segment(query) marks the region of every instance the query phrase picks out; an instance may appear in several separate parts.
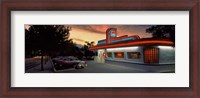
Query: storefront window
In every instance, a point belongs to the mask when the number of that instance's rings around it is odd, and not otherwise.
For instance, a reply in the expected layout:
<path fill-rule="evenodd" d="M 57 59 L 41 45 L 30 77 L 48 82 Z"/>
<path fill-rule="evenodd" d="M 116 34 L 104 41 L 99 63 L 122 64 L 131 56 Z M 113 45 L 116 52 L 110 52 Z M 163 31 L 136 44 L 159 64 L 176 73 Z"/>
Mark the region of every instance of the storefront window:
<path fill-rule="evenodd" d="M 98 56 L 98 52 L 96 51 L 94 51 L 94 55 L 97 56 Z"/>
<path fill-rule="evenodd" d="M 115 52 L 114 54 L 115 58 L 124 58 L 124 53 L 122 52 Z"/>
<path fill-rule="evenodd" d="M 141 56 L 140 52 L 127 52 L 128 58 L 129 59 L 140 59 L 140 55 Z"/>
<path fill-rule="evenodd" d="M 107 57 L 112 58 L 112 52 L 107 52 Z"/>

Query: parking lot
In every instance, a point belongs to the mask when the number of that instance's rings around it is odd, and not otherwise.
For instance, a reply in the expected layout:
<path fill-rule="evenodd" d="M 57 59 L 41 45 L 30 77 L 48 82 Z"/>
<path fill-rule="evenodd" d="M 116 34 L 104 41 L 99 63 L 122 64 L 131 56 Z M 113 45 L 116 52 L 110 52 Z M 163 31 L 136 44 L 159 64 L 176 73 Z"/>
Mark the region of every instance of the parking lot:
<path fill-rule="evenodd" d="M 57 72 L 68 73 L 174 73 L 175 71 L 175 65 L 149 65 L 133 64 L 127 63 L 113 62 L 109 62 L 102 64 L 104 63 L 99 63 L 89 60 L 91 61 L 86 61 L 88 65 L 88 66 L 82 69 L 75 69 L 73 68 L 60 71 Z"/>
<path fill-rule="evenodd" d="M 29 68 L 25 67 L 25 73 L 174 73 L 175 71 L 175 65 L 148 65 L 128 63 L 116 62 L 112 62 L 108 61 L 105 63 L 98 63 L 92 60 L 85 60 L 88 66 L 84 68 L 80 69 L 71 68 L 63 70 L 59 70 L 53 71 L 53 66 L 51 62 L 51 60 L 50 60 L 45 64 L 44 65 L 44 71 L 41 71 L 41 65 L 39 64 L 35 65 L 31 65 L 33 67 L 30 67 L 30 65 L 26 65 Z"/>

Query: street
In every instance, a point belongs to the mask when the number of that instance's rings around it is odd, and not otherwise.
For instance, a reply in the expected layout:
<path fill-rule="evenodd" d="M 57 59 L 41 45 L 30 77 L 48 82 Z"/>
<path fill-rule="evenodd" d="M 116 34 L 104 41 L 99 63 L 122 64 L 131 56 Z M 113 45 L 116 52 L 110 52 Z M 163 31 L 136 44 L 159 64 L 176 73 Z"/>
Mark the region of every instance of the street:
<path fill-rule="evenodd" d="M 103 64 L 104 63 L 99 63 L 95 62 L 92 60 L 86 60 L 88 66 L 82 69 L 77 69 L 73 68 L 62 70 L 54 71 L 57 73 L 175 73 L 175 65 L 149 65 L 135 64 L 125 63 L 115 62 L 111 62 L 107 61 L 107 62 Z M 50 60 L 45 64 L 44 65 L 44 71 L 41 71 L 40 68 L 41 68 L 40 64 L 36 66 L 35 64 L 33 68 L 26 69 L 25 73 L 54 73 L 51 61 Z"/>
<path fill-rule="evenodd" d="M 109 62 L 102 64 L 104 63 L 97 63 L 93 61 L 87 61 L 88 66 L 82 69 L 69 69 L 61 71 L 58 72 L 73 73 L 162 73 L 160 72 L 165 73 L 174 73 L 175 71 L 175 66 L 173 65 L 145 65 L 137 64 L 123 63 L 118 63 L 120 62 L 113 63 Z"/>

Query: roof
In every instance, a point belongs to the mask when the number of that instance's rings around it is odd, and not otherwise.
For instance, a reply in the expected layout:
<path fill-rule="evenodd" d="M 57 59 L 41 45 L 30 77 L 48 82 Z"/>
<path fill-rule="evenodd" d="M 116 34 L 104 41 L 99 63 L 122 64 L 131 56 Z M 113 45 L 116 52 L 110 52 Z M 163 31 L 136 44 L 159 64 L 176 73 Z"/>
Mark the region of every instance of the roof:
<path fill-rule="evenodd" d="M 112 38 L 110 38 L 110 40 L 109 44 L 113 43 L 111 44 L 115 43 L 118 43 L 130 41 L 137 40 L 141 38 L 137 35 L 127 36 L 129 35 L 125 35 L 121 36 Z M 97 44 L 97 46 L 102 45 L 106 45 L 107 44 L 106 39 L 102 39 L 104 40 L 99 40 Z"/>
<path fill-rule="evenodd" d="M 113 43 L 109 44 L 101 45 L 94 46 L 89 48 L 91 50 L 103 49 L 110 48 L 122 47 L 137 46 L 142 46 L 157 45 L 161 45 L 170 46 L 174 46 L 174 43 L 172 41 L 165 39 L 160 39 L 148 38 L 144 38 L 146 39 L 141 39 L 129 41 L 117 43 Z"/>

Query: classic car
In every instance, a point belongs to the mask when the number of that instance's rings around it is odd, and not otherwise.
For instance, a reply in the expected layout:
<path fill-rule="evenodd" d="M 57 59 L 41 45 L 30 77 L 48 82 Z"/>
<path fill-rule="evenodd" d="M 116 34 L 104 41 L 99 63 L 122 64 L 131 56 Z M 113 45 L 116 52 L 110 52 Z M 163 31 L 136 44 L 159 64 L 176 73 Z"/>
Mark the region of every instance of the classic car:
<path fill-rule="evenodd" d="M 60 57 L 52 59 L 53 64 L 55 69 L 58 70 L 66 69 L 71 68 L 73 68 L 78 69 L 83 68 L 87 66 L 87 63 L 84 61 L 78 60 L 78 58 L 71 56 L 67 56 L 69 57 Z"/>

